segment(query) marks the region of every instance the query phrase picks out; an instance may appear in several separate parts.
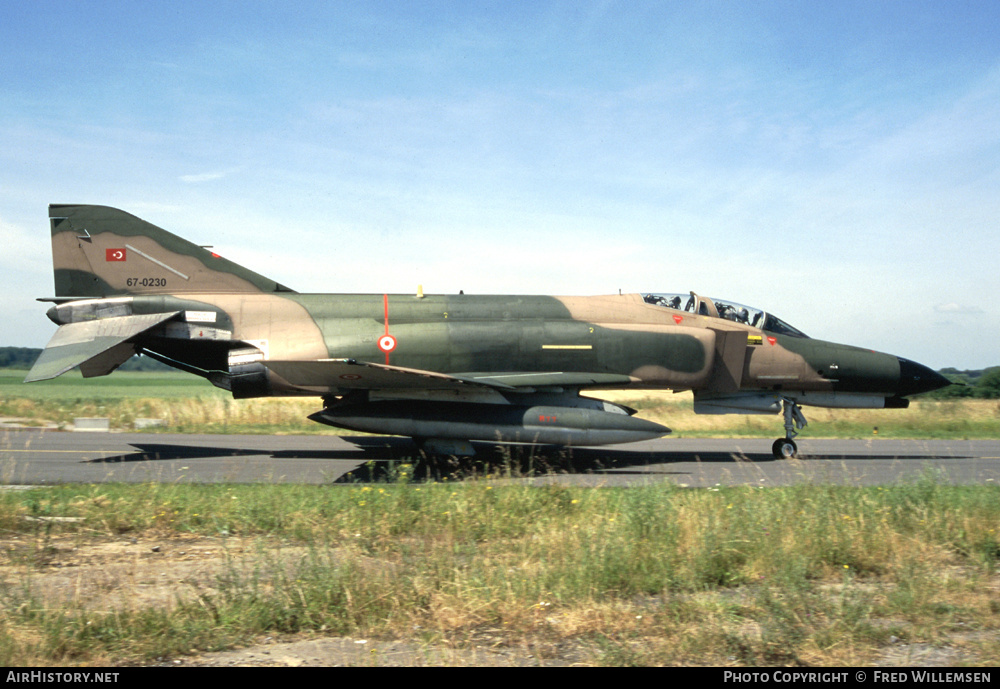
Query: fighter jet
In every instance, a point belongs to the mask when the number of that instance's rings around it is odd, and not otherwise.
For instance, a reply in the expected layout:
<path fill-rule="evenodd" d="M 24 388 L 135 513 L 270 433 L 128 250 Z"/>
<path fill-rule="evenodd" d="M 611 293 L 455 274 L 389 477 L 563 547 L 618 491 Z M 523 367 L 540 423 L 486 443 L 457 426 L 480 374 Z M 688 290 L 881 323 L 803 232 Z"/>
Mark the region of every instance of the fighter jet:
<path fill-rule="evenodd" d="M 643 293 L 576 297 L 507 295 L 499 296 L 408 294 L 302 294 L 121 210 L 95 205 L 50 205 L 55 291 L 47 316 L 60 326 L 26 378 L 26 382 L 52 379 L 78 366 L 84 377 L 104 376 L 138 353 L 202 377 L 239 399 L 274 396 L 310 396 L 322 399 L 322 407 L 308 418 L 339 428 L 412 437 L 429 453 L 469 455 L 473 440 L 570 446 L 624 443 L 667 435 L 671 429 L 635 416 L 635 410 L 582 394 L 586 390 L 616 389 L 693 391 L 696 413 L 783 414 L 785 434 L 772 444 L 777 459 L 796 456 L 795 437 L 806 423 L 801 407 L 906 408 L 910 395 L 947 386 L 949 381 L 929 368 L 896 356 L 812 338 L 766 311 L 696 294 Z"/>

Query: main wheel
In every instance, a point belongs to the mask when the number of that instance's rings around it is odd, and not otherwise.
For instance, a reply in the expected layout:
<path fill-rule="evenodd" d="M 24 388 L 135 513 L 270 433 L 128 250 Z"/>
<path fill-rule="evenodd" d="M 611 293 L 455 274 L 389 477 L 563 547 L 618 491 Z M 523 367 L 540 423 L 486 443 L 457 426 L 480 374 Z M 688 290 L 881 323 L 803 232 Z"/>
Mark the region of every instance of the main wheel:
<path fill-rule="evenodd" d="M 777 459 L 789 459 L 797 456 L 797 445 L 791 438 L 779 438 L 773 443 L 772 448 L 773 456 Z"/>

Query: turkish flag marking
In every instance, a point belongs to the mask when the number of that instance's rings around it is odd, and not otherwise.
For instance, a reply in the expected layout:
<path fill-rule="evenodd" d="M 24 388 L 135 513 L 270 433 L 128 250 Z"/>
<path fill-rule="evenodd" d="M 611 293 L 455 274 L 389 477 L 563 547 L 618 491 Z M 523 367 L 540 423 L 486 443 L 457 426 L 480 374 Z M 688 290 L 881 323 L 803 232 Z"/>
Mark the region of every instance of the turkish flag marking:
<path fill-rule="evenodd" d="M 113 261 L 126 261 L 126 248 L 108 248 L 106 251 L 106 261 L 110 262 Z"/>

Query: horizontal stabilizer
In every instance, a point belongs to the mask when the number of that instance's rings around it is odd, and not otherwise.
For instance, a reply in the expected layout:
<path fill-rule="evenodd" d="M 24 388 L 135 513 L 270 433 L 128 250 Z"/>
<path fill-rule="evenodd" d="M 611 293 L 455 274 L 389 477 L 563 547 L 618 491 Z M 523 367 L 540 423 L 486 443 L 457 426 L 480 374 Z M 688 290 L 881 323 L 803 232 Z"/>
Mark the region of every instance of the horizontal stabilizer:
<path fill-rule="evenodd" d="M 30 382 L 52 379 L 80 365 L 84 377 L 107 375 L 136 353 L 136 348 L 129 340 L 178 315 L 180 311 L 156 314 L 123 316 L 61 325 L 35 363 L 24 382 Z"/>

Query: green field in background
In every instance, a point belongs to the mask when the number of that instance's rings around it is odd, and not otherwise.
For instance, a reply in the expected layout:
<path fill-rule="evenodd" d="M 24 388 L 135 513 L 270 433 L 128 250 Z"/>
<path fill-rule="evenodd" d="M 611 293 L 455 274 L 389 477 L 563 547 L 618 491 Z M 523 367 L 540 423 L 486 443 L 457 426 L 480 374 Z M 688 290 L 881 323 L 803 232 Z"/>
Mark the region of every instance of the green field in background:
<path fill-rule="evenodd" d="M 86 399 L 95 400 L 154 397 L 158 398 L 229 397 L 230 392 L 216 388 L 205 380 L 194 375 L 178 371 L 160 372 L 116 372 L 112 375 L 85 379 L 78 370 L 73 370 L 55 379 L 27 384 L 23 382 L 28 371 L 11 369 L 0 369 L 0 397 L 7 399 L 21 398 L 35 400 L 72 399 Z"/>

